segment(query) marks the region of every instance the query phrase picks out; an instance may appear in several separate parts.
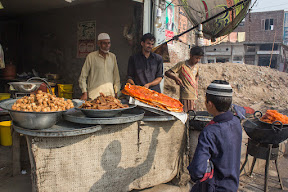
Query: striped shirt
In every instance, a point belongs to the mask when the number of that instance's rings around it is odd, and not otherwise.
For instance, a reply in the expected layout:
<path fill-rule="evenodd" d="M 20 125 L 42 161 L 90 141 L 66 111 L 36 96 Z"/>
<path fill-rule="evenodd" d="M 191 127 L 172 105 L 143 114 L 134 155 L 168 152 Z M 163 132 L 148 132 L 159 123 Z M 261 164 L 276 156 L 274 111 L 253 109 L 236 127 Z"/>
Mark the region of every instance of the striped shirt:
<path fill-rule="evenodd" d="M 188 61 L 183 61 L 178 63 L 170 69 L 175 73 L 177 73 L 179 77 L 182 81 L 184 85 L 184 87 L 181 87 L 180 92 L 180 99 L 192 100 L 196 100 L 198 97 L 198 83 L 196 80 L 199 74 L 199 65 L 197 64 L 193 66 L 188 65 Z"/>

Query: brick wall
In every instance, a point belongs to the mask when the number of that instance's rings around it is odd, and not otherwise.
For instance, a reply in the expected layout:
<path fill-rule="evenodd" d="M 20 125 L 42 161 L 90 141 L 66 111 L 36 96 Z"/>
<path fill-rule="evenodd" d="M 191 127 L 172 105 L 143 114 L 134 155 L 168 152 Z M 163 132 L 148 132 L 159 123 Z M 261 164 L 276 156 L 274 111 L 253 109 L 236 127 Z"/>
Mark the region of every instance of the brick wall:
<path fill-rule="evenodd" d="M 246 42 L 273 42 L 274 40 L 275 33 L 276 33 L 275 42 L 282 42 L 283 40 L 283 26 L 284 14 L 284 10 L 279 10 L 281 11 L 260 12 L 255 13 L 251 13 L 246 16 L 245 23 L 246 38 Z M 274 23 L 274 29 L 272 30 L 267 30 L 263 29 L 263 21 L 265 21 L 265 19 L 273 19 Z"/>

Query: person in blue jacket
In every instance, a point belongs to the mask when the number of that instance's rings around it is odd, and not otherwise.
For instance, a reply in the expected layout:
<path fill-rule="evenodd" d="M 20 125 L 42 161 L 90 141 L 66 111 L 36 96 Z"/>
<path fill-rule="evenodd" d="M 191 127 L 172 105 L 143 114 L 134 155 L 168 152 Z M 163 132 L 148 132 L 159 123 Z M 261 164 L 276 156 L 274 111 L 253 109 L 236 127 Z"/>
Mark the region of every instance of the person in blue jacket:
<path fill-rule="evenodd" d="M 214 116 L 213 120 L 206 126 L 200 134 L 198 140 L 198 144 L 193 159 L 188 168 L 192 181 L 196 182 L 191 191 L 194 192 L 237 192 L 239 183 L 241 151 L 242 129 L 239 118 L 238 118 L 231 113 L 229 109 L 232 103 L 232 95 L 233 91 L 228 82 L 220 80 L 214 80 L 208 87 L 206 93 L 206 100 L 205 104 L 208 112 Z"/>

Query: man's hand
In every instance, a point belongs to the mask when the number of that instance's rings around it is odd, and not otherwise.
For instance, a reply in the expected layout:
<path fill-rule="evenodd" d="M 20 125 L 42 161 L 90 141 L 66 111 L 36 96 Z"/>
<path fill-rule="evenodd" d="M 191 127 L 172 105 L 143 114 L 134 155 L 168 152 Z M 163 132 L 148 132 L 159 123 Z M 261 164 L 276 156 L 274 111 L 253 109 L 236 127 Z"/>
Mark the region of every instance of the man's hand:
<path fill-rule="evenodd" d="M 182 81 L 179 77 L 175 77 L 175 80 L 176 84 L 181 86 L 182 88 L 184 85 Z"/>
<path fill-rule="evenodd" d="M 143 86 L 149 89 L 150 85 L 149 83 L 148 83 Z"/>
<path fill-rule="evenodd" d="M 199 181 L 202 182 L 208 179 L 212 179 L 214 175 L 214 166 L 212 162 L 208 160 L 207 161 L 207 168 L 203 178 Z"/>
<path fill-rule="evenodd" d="M 82 95 L 80 99 L 83 100 L 87 100 L 87 92 L 83 92 L 85 93 L 82 93 Z"/>
<path fill-rule="evenodd" d="M 128 83 L 132 84 L 130 85 L 135 85 L 134 81 L 132 79 L 128 79 L 127 82 Z"/>

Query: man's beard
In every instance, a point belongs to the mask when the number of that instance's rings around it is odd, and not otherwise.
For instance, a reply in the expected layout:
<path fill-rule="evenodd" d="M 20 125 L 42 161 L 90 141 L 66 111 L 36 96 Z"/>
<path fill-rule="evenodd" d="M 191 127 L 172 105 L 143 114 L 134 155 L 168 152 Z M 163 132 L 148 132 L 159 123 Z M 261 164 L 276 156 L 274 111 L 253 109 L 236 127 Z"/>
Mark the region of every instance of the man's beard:
<path fill-rule="evenodd" d="M 107 54 L 108 52 L 109 54 L 109 50 L 107 51 L 100 48 L 101 51 Z"/>
<path fill-rule="evenodd" d="M 147 52 L 151 52 L 152 50 L 152 48 L 145 48 L 144 51 Z"/>

